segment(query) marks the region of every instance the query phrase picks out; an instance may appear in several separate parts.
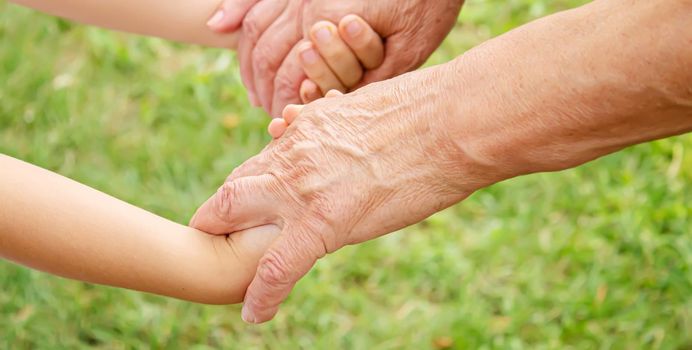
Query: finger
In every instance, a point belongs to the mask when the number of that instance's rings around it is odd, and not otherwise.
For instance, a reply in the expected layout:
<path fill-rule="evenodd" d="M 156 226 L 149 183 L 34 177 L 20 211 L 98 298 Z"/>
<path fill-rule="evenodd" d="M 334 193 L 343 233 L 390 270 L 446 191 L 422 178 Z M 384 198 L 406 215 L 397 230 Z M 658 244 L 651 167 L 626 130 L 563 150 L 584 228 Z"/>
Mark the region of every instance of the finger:
<path fill-rule="evenodd" d="M 401 35 L 395 34 L 387 39 L 385 47 L 385 56 L 384 61 L 380 67 L 366 72 L 361 82 L 356 86 L 360 87 L 375 82 L 389 79 L 398 75 L 414 70 L 424 63 L 418 54 L 411 54 L 409 43 L 405 41 Z"/>
<path fill-rule="evenodd" d="M 310 41 L 299 45 L 300 59 L 303 68 L 307 76 L 318 85 L 321 91 L 320 95 L 332 89 L 343 90 L 345 91 L 346 89 L 339 79 L 332 71 L 328 64 L 323 59 Z"/>
<path fill-rule="evenodd" d="M 305 79 L 301 85 L 300 90 L 300 94 L 303 104 L 307 104 L 316 100 L 322 97 L 322 93 L 316 83 L 309 79 Z"/>
<path fill-rule="evenodd" d="M 287 121 L 282 118 L 274 118 L 270 123 L 268 127 L 268 131 L 271 136 L 275 139 L 279 138 L 283 135 L 286 130 L 288 126 L 288 125 Z"/>
<path fill-rule="evenodd" d="M 271 175 L 256 176 L 240 178 L 234 181 L 224 183 L 215 194 L 200 207 L 190 221 L 190 226 L 212 234 L 226 234 L 266 224 L 274 223 L 276 216 L 274 212 L 277 201 L 277 186 L 274 179 Z"/>
<path fill-rule="evenodd" d="M 282 115 L 283 119 L 285 120 L 288 125 L 292 124 L 300 113 L 304 107 L 303 105 L 289 105 L 283 110 Z"/>
<path fill-rule="evenodd" d="M 272 116 L 278 116 L 288 104 L 297 104 L 301 102 L 299 93 L 301 81 L 307 79 L 298 57 L 300 44 L 293 47 L 282 63 L 276 74 L 274 82 L 274 88 L 271 106 L 272 106 Z"/>
<path fill-rule="evenodd" d="M 295 2 L 290 2 L 288 7 L 267 30 L 260 38 L 252 53 L 252 61 L 255 89 L 259 100 L 264 109 L 269 113 L 272 113 L 272 106 L 274 90 L 274 83 L 278 69 L 294 47 L 301 40 L 301 34 L 295 24 L 296 9 L 294 7 Z M 296 98 L 299 86 L 299 81 L 295 86 Z"/>
<path fill-rule="evenodd" d="M 259 153 L 235 168 L 231 173 L 225 180 L 225 182 L 229 182 L 244 177 L 258 176 L 265 173 L 267 168 L 266 159 L 263 153 Z"/>
<path fill-rule="evenodd" d="M 244 18 L 252 6 L 256 4 L 259 0 L 225 0 L 211 17 L 207 23 L 207 26 L 215 32 L 224 33 L 232 32 L 238 30 L 240 27 Z"/>
<path fill-rule="evenodd" d="M 343 93 L 337 90 L 329 90 L 325 96 L 325 98 L 331 98 L 336 97 L 343 96 Z"/>
<path fill-rule="evenodd" d="M 284 301 L 299 279 L 303 277 L 314 265 L 317 260 L 326 254 L 325 247 L 320 238 L 304 230 L 297 230 L 293 231 L 287 226 L 283 233 L 276 240 L 260 260 L 258 265 L 257 272 L 246 293 L 242 313 L 242 319 L 249 323 L 261 323 L 272 319 L 278 310 L 280 303 Z"/>
<path fill-rule="evenodd" d="M 253 68 L 252 53 L 259 40 L 262 35 L 281 14 L 285 9 L 287 5 L 286 0 L 262 0 L 248 12 L 242 24 L 243 32 L 240 38 L 238 46 L 238 56 L 240 67 L 241 78 L 248 92 L 249 98 L 254 106 L 259 107 L 260 103 L 256 93 Z"/>
<path fill-rule="evenodd" d="M 313 26 L 310 31 L 311 40 L 322 57 L 327 64 L 343 84 L 349 88 L 353 86 L 359 82 L 363 75 L 362 68 L 357 58 L 340 36 L 337 28 L 333 23 L 326 21 L 320 21 Z"/>
<path fill-rule="evenodd" d="M 384 46 L 383 41 L 379 35 L 375 32 L 365 20 L 356 15 L 347 15 L 339 22 L 339 30 L 340 36 L 355 54 L 360 62 L 366 69 L 370 70 L 378 68 L 383 63 L 384 57 Z"/>

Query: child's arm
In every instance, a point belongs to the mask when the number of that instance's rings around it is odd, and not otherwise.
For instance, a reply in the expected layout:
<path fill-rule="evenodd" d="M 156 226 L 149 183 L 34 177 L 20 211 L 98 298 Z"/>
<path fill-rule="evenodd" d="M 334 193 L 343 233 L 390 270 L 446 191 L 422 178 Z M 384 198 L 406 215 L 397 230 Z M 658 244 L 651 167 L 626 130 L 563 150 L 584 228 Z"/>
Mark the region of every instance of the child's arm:
<path fill-rule="evenodd" d="M 36 0 L 9 0 L 15 3 L 57 16 L 88 24 L 95 25 L 112 29 L 184 42 L 216 47 L 236 49 L 238 38 L 238 33 L 219 34 L 213 32 L 205 25 L 219 5 L 220 0 L 62 0 L 58 1 Z"/>
<path fill-rule="evenodd" d="M 58 2 L 41 0 L 11 0 L 9 1 L 57 16 L 93 25 L 117 30 L 207 46 L 236 49 L 239 39 L 240 31 L 228 33 L 225 30 L 214 32 L 208 28 L 207 23 L 213 23 L 218 13 L 220 0 L 63 0 Z M 308 103 L 323 96 L 328 90 L 335 89 L 346 92 L 353 89 L 360 83 L 365 69 L 375 69 L 382 63 L 384 54 L 384 44 L 378 34 L 363 20 L 357 16 L 351 15 L 343 18 L 339 25 L 338 34 L 326 42 L 301 42 L 300 55 L 304 71 L 311 80 L 304 80 L 300 86 L 300 99 L 304 103 Z M 329 26 L 332 33 L 336 33 L 338 29 L 332 24 L 324 21 L 315 24 L 311 31 L 311 37 L 320 29 Z M 241 13 L 247 12 L 252 3 L 245 1 L 237 1 L 237 8 L 242 8 Z M 345 28 L 357 21 L 360 29 L 354 34 Z M 236 6 L 231 0 L 223 3 L 224 13 L 229 13 L 228 8 Z M 278 100 L 277 105 L 284 106 L 290 101 Z M 250 60 L 241 54 L 241 62 Z"/>
<path fill-rule="evenodd" d="M 228 236 L 215 237 L 162 218 L 54 173 L 0 154 L 0 256 L 37 269 L 70 278 L 164 295 L 203 303 L 218 304 L 241 302 L 246 288 L 254 275 L 257 261 L 279 230 L 274 225 L 249 230 Z"/>

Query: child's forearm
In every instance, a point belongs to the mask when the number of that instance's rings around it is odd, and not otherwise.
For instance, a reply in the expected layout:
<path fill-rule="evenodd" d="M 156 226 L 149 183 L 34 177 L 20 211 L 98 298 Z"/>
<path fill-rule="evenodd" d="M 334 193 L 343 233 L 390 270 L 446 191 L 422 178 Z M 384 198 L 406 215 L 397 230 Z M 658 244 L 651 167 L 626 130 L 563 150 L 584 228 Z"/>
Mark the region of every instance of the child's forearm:
<path fill-rule="evenodd" d="M 65 0 L 57 1 L 35 0 L 9 0 L 12 2 L 54 15 L 84 23 L 112 29 L 184 42 L 216 47 L 235 48 L 237 44 L 237 33 L 221 34 L 214 33 L 205 25 L 219 4 L 221 0 Z"/>
<path fill-rule="evenodd" d="M 277 232 L 273 225 L 234 234 L 231 240 L 224 236 L 212 236 L 169 221 L 61 176 L 0 154 L 0 256 L 34 268 L 74 279 L 132 289 L 206 303 L 232 303 L 241 301 L 246 288 L 255 272 L 256 262 Z"/>

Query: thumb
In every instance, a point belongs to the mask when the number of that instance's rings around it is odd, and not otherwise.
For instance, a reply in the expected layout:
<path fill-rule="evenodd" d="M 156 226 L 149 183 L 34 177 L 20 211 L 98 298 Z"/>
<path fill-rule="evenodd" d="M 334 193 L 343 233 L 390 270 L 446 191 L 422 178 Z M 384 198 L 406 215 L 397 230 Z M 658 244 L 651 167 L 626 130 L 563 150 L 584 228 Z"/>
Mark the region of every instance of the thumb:
<path fill-rule="evenodd" d="M 300 229 L 292 230 L 286 226 L 283 232 L 275 241 L 260 260 L 255 277 L 248 288 L 245 298 L 242 313 L 243 320 L 249 323 L 261 323 L 271 320 L 278 311 L 280 305 L 287 297 L 299 279 L 303 277 L 314 265 L 317 260 L 326 254 L 326 250 L 321 238 L 309 231 Z"/>
<path fill-rule="evenodd" d="M 275 179 L 270 175 L 261 175 L 263 176 L 244 177 L 223 184 L 216 193 L 201 206 L 190 221 L 190 226 L 205 232 L 216 234 L 227 234 L 261 225 L 273 223 L 276 219 L 275 209 L 277 201 L 277 188 Z"/>
<path fill-rule="evenodd" d="M 361 87 L 371 83 L 386 80 L 407 72 L 411 71 L 421 66 L 425 60 L 425 55 L 419 50 L 412 50 L 410 46 L 410 41 L 404 33 L 397 33 L 387 38 L 385 46 L 385 57 L 383 62 L 378 68 L 365 72 L 364 77 L 357 87 Z"/>
<path fill-rule="evenodd" d="M 243 20 L 248 12 L 259 0 L 225 0 L 208 21 L 207 26 L 216 32 L 223 33 L 233 32 L 239 29 Z"/>

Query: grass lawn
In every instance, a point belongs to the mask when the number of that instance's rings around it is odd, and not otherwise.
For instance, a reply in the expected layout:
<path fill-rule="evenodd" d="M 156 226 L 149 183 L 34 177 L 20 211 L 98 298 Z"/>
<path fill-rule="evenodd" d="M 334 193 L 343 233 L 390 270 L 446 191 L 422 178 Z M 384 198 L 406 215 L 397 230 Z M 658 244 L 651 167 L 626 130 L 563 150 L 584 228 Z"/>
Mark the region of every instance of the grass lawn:
<path fill-rule="evenodd" d="M 481 191 L 466 201 L 404 231 L 355 247 L 348 247 L 324 259 L 301 281 L 275 321 L 261 326 L 247 326 L 240 321 L 239 306 L 212 307 L 65 280 L 0 261 L 0 349 L 154 348 L 169 349 L 285 349 L 308 348 L 333 349 L 692 349 L 692 134 L 634 147 L 571 171 L 522 177 Z M 0 152 L 40 165 L 169 218 L 183 223 L 234 167 L 258 152 L 269 139 L 265 133 L 268 117 L 249 105 L 238 75 L 236 58 L 232 52 L 204 49 L 87 28 L 14 7 L 0 0 Z M 538 17 L 585 2 L 578 0 L 469 0 L 454 31 L 429 64 L 447 61 L 479 43 Z"/>

